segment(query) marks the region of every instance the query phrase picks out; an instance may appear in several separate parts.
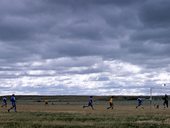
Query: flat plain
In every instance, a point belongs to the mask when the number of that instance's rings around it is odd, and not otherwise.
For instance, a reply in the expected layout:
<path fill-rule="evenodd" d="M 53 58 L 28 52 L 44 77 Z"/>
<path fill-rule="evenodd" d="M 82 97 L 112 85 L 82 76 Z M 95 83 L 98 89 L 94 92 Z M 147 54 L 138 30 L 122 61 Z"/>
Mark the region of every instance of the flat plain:
<path fill-rule="evenodd" d="M 7 112 L 7 108 L 1 108 L 0 117 L 0 128 L 170 128 L 170 109 L 168 108 L 164 109 L 161 103 L 159 109 L 154 108 L 154 105 L 150 106 L 148 101 L 144 102 L 144 109 L 141 108 L 135 109 L 136 103 L 135 98 L 115 98 L 114 103 L 114 109 L 106 109 L 108 105 L 108 97 L 96 97 L 94 104 L 95 110 L 88 108 L 83 109 L 82 105 L 87 104 L 88 97 L 84 96 L 49 96 L 51 97 L 46 96 L 42 97 L 32 96 L 18 96 L 17 105 L 17 111 L 16 113 L 12 111 L 9 113 Z M 48 105 L 45 105 L 43 101 L 48 100 Z M 10 103 L 8 103 L 8 108 L 10 107 Z"/>

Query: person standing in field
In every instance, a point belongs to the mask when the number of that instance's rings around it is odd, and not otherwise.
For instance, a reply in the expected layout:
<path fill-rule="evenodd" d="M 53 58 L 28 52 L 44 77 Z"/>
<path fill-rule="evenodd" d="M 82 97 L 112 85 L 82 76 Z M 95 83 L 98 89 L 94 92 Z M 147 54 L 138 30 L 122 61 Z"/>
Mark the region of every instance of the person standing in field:
<path fill-rule="evenodd" d="M 15 112 L 17 112 L 16 109 L 16 99 L 14 94 L 13 93 L 10 99 L 12 106 L 9 110 L 8 108 L 8 112 L 10 112 L 11 109 L 14 109 Z"/>
<path fill-rule="evenodd" d="M 114 105 L 113 104 L 113 97 L 112 95 L 109 101 L 109 104 L 110 106 L 106 108 L 109 109 L 111 108 L 112 110 Z"/>
<path fill-rule="evenodd" d="M 7 98 L 4 96 L 2 99 L 2 103 L 1 107 L 7 107 Z"/>
<path fill-rule="evenodd" d="M 143 104 L 143 100 L 141 98 L 137 98 L 138 105 L 135 107 L 137 108 L 141 106 L 144 110 Z"/>
<path fill-rule="evenodd" d="M 94 111 L 93 102 L 93 96 L 90 96 L 89 98 L 88 105 L 84 105 L 83 108 L 88 107 L 90 106 Z"/>
<path fill-rule="evenodd" d="M 163 105 L 165 109 L 167 107 L 168 109 L 168 95 L 166 93 L 165 95 L 162 99 L 164 100 Z"/>

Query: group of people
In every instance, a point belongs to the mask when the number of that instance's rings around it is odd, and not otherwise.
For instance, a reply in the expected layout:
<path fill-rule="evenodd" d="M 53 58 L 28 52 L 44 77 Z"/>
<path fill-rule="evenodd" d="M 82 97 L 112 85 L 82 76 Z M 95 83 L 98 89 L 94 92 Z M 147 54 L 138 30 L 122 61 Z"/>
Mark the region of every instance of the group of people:
<path fill-rule="evenodd" d="M 93 96 L 90 96 L 88 102 L 88 104 L 83 106 L 83 108 L 90 107 L 94 110 L 93 101 Z M 136 108 L 140 107 L 144 109 L 143 104 L 144 99 L 140 98 L 137 98 L 137 104 Z M 168 108 L 168 96 L 166 93 L 165 96 L 162 98 L 164 102 L 163 103 L 164 108 Z M 113 96 L 111 96 L 109 100 L 109 107 L 106 108 L 108 109 L 113 109 L 114 107 L 113 100 Z"/>
<path fill-rule="evenodd" d="M 162 97 L 163 103 L 164 108 L 168 108 L 168 95 L 166 93 L 164 97 Z M 141 108 L 145 108 L 143 106 L 143 99 L 141 98 L 137 98 L 138 105 L 135 107 L 137 108 L 141 106 Z M 158 104 L 153 106 L 157 107 L 155 108 L 159 108 L 159 105 Z"/>
<path fill-rule="evenodd" d="M 83 106 L 83 108 L 90 107 L 94 110 L 93 103 L 93 96 L 90 96 L 88 102 L 88 104 Z M 113 100 L 113 96 L 111 96 L 109 100 L 109 107 L 106 108 L 109 109 L 111 108 L 112 110 L 114 107 Z"/>
<path fill-rule="evenodd" d="M 10 111 L 10 110 L 14 109 L 15 112 L 17 112 L 16 107 L 16 102 L 15 95 L 13 93 L 11 97 L 10 96 L 11 105 L 12 105 L 8 110 L 9 113 Z M 1 107 L 3 107 L 7 108 L 7 98 L 4 96 L 2 99 L 2 103 Z"/>
<path fill-rule="evenodd" d="M 13 93 L 10 99 L 12 105 L 8 110 L 9 113 L 10 111 L 10 110 L 14 109 L 15 112 L 17 112 L 16 107 L 16 101 L 15 96 Z M 90 107 L 94 110 L 93 101 L 93 96 L 90 96 L 88 102 L 88 104 L 83 106 L 83 108 Z M 166 93 L 165 96 L 162 98 L 164 102 L 163 103 L 164 108 L 168 108 L 168 96 Z M 109 100 L 109 107 L 108 105 L 107 109 L 113 109 L 114 107 L 113 100 L 113 96 L 111 96 Z M 144 108 L 143 105 L 143 99 L 141 98 L 137 98 L 137 100 L 138 104 L 137 104 L 136 108 L 140 107 Z M 2 103 L 1 107 L 3 107 L 7 108 L 7 98 L 4 96 L 2 99 Z"/>

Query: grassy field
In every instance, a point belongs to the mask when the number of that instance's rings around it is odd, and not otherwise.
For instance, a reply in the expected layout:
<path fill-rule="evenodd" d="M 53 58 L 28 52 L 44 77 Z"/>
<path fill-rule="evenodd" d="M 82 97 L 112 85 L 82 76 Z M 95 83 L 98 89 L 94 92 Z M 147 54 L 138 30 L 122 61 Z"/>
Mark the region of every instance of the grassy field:
<path fill-rule="evenodd" d="M 97 97 L 94 105 L 96 110 L 91 110 L 91 108 L 87 108 L 83 109 L 82 105 L 86 104 L 87 97 L 23 97 L 18 97 L 17 108 L 18 112 L 16 113 L 12 111 L 9 114 L 5 108 L 1 108 L 0 117 L 0 128 L 170 128 L 170 109 L 163 109 L 163 106 L 156 110 L 153 106 L 151 110 L 147 102 L 144 106 L 144 109 L 140 108 L 136 110 L 135 105 L 136 105 L 134 100 L 129 100 L 127 103 L 127 100 L 120 100 L 122 101 L 115 100 L 115 108 L 112 110 L 107 110 L 106 108 L 108 104 L 106 100 L 109 97 Z M 44 105 L 44 102 L 41 102 L 45 99 L 47 99 L 50 101 L 48 105 Z"/>

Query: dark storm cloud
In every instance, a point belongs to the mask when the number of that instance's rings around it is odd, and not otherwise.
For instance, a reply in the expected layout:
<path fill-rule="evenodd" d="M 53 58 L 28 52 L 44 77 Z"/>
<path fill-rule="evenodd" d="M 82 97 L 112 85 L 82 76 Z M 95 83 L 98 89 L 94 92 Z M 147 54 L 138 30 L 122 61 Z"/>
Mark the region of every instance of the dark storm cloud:
<path fill-rule="evenodd" d="M 154 27 L 158 28 L 160 27 L 167 28 L 170 24 L 170 17 L 168 13 L 170 10 L 170 1 L 166 0 L 162 1 L 163 0 L 152 0 L 150 1 L 148 0 L 142 7 L 140 11 L 140 18 L 141 20 L 144 24 L 145 26 L 150 28 L 150 27 L 154 28 Z"/>
<path fill-rule="evenodd" d="M 70 1 L 66 0 L 53 0 L 49 1 L 51 0 L 46 0 L 47 3 L 57 4 L 61 3 L 59 4 L 66 4 L 75 6 L 77 5 L 81 6 L 80 5 L 84 6 L 82 5 L 87 4 L 102 5 L 106 5 L 104 4 L 110 5 L 110 4 L 122 6 L 125 5 L 134 4 L 139 2 L 143 0 L 137 0 L 139 1 L 133 0 L 127 0 L 129 1 L 125 0 L 85 0 L 87 1 L 82 0 L 76 1 L 78 0 L 68 0 Z"/>
<path fill-rule="evenodd" d="M 99 55 L 104 55 L 108 56 L 115 49 L 112 47 L 103 44 L 111 43 L 110 41 L 106 41 L 105 38 L 119 38 L 123 31 L 115 27 L 118 26 L 124 25 L 124 23 L 118 23 L 124 19 L 121 18 L 128 18 L 128 14 L 122 14 L 125 12 L 123 8 L 122 9 L 118 9 L 119 6 L 133 6 L 134 3 L 138 3 L 133 0 L 127 1 L 123 0 L 119 1 L 118 0 L 112 1 L 104 1 L 102 0 L 98 1 L 94 0 L 90 1 L 77 1 L 79 2 L 73 0 L 69 1 L 39 1 L 35 2 L 31 1 L 21 1 L 17 0 L 12 4 L 14 5 L 8 4 L 12 1 L 2 1 L 1 8 L 1 12 L 0 35 L 0 39 L 5 45 L 6 41 L 13 49 L 7 54 L 11 55 L 10 58 L 21 55 L 20 59 L 27 57 L 26 54 L 34 55 L 39 55 L 45 58 L 53 58 L 61 56 L 76 56 Z M 117 26 L 111 26 L 106 23 L 109 23 Z M 16 51 L 20 51 L 17 55 Z M 12 51 L 16 52 L 16 56 L 13 52 Z"/>
<path fill-rule="evenodd" d="M 170 51 L 170 45 L 169 40 L 170 42 L 170 38 L 169 30 L 170 32 L 169 21 L 170 17 L 168 14 L 170 7 L 170 2 L 167 0 L 163 1 L 159 0 L 152 1 L 148 0 L 141 6 L 140 7 L 137 14 L 139 18 L 140 23 L 138 27 L 134 29 L 134 30 L 133 34 L 129 37 L 131 37 L 129 42 L 123 46 L 127 48 L 129 53 L 136 54 L 138 55 L 134 56 L 135 59 L 136 57 L 137 62 L 145 64 L 147 67 L 152 68 L 156 68 L 167 67 L 170 62 L 168 58 L 170 54 L 169 49 Z M 140 59 L 142 60 L 140 62 L 139 58 Z"/>
<path fill-rule="evenodd" d="M 169 45 L 163 47 L 158 51 L 151 48 L 148 46 L 157 43 L 169 43 L 169 29 L 165 28 L 165 29 L 160 28 L 168 25 L 169 21 L 168 10 L 168 1 L 163 2 L 159 0 L 155 1 L 117 0 L 107 0 L 109 1 L 100 0 L 84 1 L 82 0 L 78 1 L 72 0 L 68 1 L 64 0 L 50 1 L 23 1 L 17 0 L 12 5 L 8 3 L 12 2 L 3 0 L 1 6 L 0 39 L 3 46 L 7 45 L 4 50 L 1 50 L 1 58 L 5 58 L 7 57 L 15 60 L 17 55 L 20 59 L 29 58 L 29 56 L 38 56 L 44 58 L 54 58 L 64 56 L 92 56 L 90 55 L 124 59 L 123 54 L 129 55 L 139 53 L 145 55 L 147 54 L 151 56 L 150 58 L 155 54 L 166 53 L 169 49 Z M 130 36 L 129 40 L 120 40 L 126 36 Z M 145 41 L 154 41 L 146 45 Z M 120 47 L 115 48 L 115 44 Z M 137 58 L 141 58 L 137 54 Z M 158 44 L 154 47 L 160 46 Z"/>
<path fill-rule="evenodd" d="M 141 22 L 141 26 L 139 30 L 138 28 L 132 37 L 132 39 L 136 42 L 141 42 L 139 43 L 147 44 L 153 47 L 153 48 L 148 49 L 152 52 L 154 52 L 154 54 L 158 55 L 162 54 L 163 56 L 168 55 L 169 55 L 169 48 L 170 48 L 169 44 L 170 38 L 169 39 L 170 34 L 169 33 L 170 29 L 169 24 L 170 17 L 167 12 L 169 12 L 170 8 L 170 2 L 167 0 L 164 1 L 158 0 L 155 1 L 148 1 L 140 8 L 139 13 L 139 18 Z M 142 48 L 145 49 L 145 48 L 146 47 Z"/>

